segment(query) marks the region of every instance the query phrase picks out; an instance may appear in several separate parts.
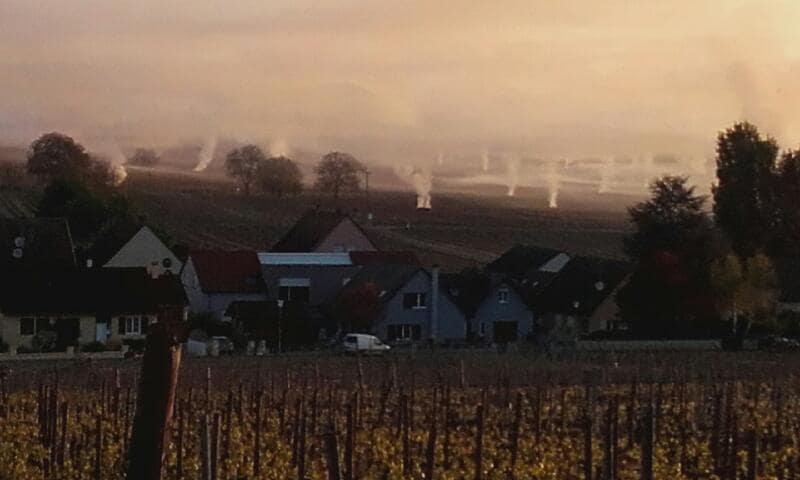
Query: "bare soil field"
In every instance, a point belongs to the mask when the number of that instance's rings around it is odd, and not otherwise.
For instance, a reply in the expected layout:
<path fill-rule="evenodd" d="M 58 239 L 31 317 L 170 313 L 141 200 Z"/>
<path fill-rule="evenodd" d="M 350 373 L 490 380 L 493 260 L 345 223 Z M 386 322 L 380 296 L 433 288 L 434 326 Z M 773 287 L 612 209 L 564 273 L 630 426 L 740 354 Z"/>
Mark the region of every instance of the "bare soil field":
<path fill-rule="evenodd" d="M 543 208 L 546 192 L 527 188 L 515 197 L 508 197 L 495 187 L 475 188 L 473 193 L 458 192 L 445 188 L 433 194 L 433 210 L 416 211 L 414 191 L 377 190 L 345 196 L 336 201 L 331 197 L 309 191 L 297 197 L 279 198 L 262 195 L 245 196 L 237 191 L 236 185 L 224 177 L 175 171 L 129 168 L 129 176 L 120 188 L 144 219 L 168 234 L 172 241 L 194 247 L 245 248 L 266 249 L 279 239 L 304 211 L 312 208 L 339 209 L 348 213 L 362 225 L 380 248 L 417 251 L 425 265 L 436 263 L 447 269 L 453 270 L 485 263 L 516 244 L 531 244 L 561 249 L 576 253 L 612 257 L 621 257 L 621 239 L 629 231 L 624 198 L 603 197 L 602 202 L 567 193 L 563 195 L 558 209 Z M 0 191 L 0 215 L 11 216 L 31 214 L 35 195 L 18 190 Z"/>

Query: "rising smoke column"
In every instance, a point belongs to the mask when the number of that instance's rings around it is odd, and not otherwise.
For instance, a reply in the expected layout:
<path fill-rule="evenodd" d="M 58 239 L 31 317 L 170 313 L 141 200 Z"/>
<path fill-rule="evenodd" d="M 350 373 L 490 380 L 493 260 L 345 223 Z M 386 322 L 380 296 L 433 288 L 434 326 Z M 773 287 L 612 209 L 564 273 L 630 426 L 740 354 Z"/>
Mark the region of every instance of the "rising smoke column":
<path fill-rule="evenodd" d="M 107 142 L 103 141 L 98 145 L 92 145 L 91 151 L 98 155 L 103 160 L 107 160 L 111 168 L 113 176 L 112 182 L 115 187 L 124 182 L 128 175 L 125 166 L 127 160 L 119 145 L 114 141 Z"/>
<path fill-rule="evenodd" d="M 554 161 L 549 164 L 547 177 L 548 197 L 548 208 L 558 208 L 558 198 L 560 186 L 560 182 L 557 167 L 557 162 Z"/>
<path fill-rule="evenodd" d="M 513 197 L 517 188 L 519 179 L 519 170 L 520 162 L 519 158 L 515 155 L 509 155 L 507 158 L 507 196 Z"/>
<path fill-rule="evenodd" d="M 217 138 L 215 136 L 211 136 L 206 142 L 203 146 L 199 154 L 198 158 L 198 162 L 194 170 L 196 172 L 201 172 L 205 170 L 213 160 L 217 142 Z"/>
<path fill-rule="evenodd" d="M 490 161 L 489 154 L 488 150 L 484 149 L 482 153 L 481 160 L 481 167 L 483 172 L 488 172 L 490 164 Z"/>
<path fill-rule="evenodd" d="M 395 173 L 398 177 L 412 185 L 416 193 L 417 199 L 416 203 L 417 208 L 426 209 L 431 209 L 431 196 L 433 177 L 429 168 L 421 168 L 408 165 L 395 169 Z"/>

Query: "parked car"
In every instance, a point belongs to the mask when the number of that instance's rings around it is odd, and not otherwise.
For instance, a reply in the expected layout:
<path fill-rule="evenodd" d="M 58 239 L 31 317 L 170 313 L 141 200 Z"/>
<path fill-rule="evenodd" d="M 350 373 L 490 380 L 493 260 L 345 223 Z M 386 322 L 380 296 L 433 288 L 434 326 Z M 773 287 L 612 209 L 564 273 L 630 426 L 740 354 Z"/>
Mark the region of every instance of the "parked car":
<path fill-rule="evenodd" d="M 776 336 L 770 336 L 760 338 L 758 344 L 759 350 L 776 351 L 795 351 L 800 350 L 800 343 L 796 340 L 784 337 Z"/>
<path fill-rule="evenodd" d="M 345 336 L 343 343 L 344 352 L 348 354 L 381 355 L 390 350 L 391 347 L 385 344 L 375 336 L 366 334 L 349 334 Z"/>

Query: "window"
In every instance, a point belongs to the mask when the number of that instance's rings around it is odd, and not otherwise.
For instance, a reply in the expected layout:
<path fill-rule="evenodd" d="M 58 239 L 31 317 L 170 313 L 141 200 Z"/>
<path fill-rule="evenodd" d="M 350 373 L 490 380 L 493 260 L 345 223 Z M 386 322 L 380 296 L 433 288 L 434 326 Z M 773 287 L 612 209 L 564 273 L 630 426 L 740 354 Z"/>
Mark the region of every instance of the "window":
<path fill-rule="evenodd" d="M 502 304 L 507 304 L 509 301 L 509 290 L 504 288 L 499 290 L 498 291 L 498 302 Z"/>
<path fill-rule="evenodd" d="M 20 318 L 20 335 L 35 335 L 35 318 Z"/>
<path fill-rule="evenodd" d="M 479 332 L 481 336 L 484 336 L 485 334 L 485 322 L 480 322 L 479 328 Z"/>
<path fill-rule="evenodd" d="M 417 324 L 397 324 L 387 326 L 387 335 L 389 339 L 396 340 L 419 340 L 421 337 L 421 326 Z"/>
<path fill-rule="evenodd" d="M 426 297 L 426 293 L 405 293 L 403 299 L 403 304 L 405 309 L 418 310 L 427 308 Z"/>
<path fill-rule="evenodd" d="M 278 296 L 279 300 L 305 303 L 308 302 L 310 295 L 310 291 L 309 287 L 302 287 L 284 286 L 279 287 L 279 294 Z"/>
<path fill-rule="evenodd" d="M 289 301 L 304 303 L 308 302 L 310 297 L 310 279 L 306 278 L 281 278 L 279 281 L 279 285 L 278 300 Z"/>
<path fill-rule="evenodd" d="M 28 317 L 20 319 L 20 335 L 34 335 L 39 333 L 42 331 L 51 329 L 50 326 L 50 319 L 45 317 L 35 318 Z"/>
<path fill-rule="evenodd" d="M 119 317 L 119 322 L 118 326 L 120 335 L 140 335 L 144 333 L 148 324 L 148 317 L 144 316 L 127 316 L 123 317 Z"/>

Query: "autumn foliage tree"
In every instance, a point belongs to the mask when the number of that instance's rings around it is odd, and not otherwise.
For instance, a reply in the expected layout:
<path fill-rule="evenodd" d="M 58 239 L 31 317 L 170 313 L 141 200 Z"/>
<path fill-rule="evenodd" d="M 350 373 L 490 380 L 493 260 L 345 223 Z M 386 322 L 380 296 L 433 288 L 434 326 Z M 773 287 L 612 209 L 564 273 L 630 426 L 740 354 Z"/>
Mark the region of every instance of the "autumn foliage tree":
<path fill-rule="evenodd" d="M 346 332 L 355 333 L 370 333 L 374 321 L 380 310 L 380 288 L 374 282 L 368 282 L 344 290 L 336 302 L 335 312 L 341 326 Z"/>

